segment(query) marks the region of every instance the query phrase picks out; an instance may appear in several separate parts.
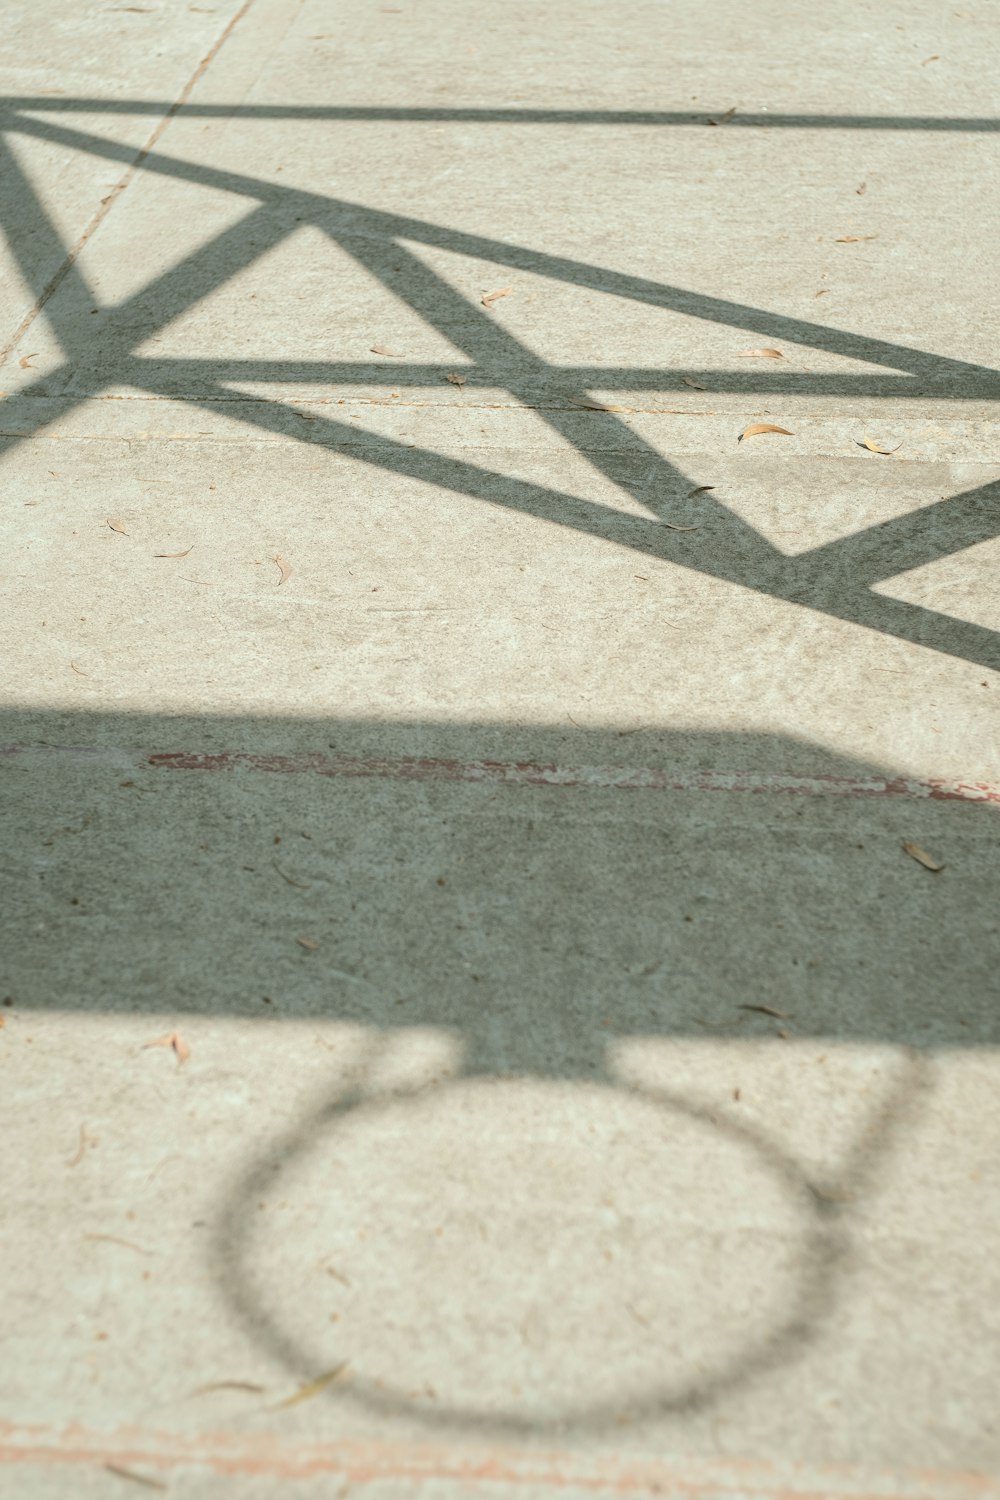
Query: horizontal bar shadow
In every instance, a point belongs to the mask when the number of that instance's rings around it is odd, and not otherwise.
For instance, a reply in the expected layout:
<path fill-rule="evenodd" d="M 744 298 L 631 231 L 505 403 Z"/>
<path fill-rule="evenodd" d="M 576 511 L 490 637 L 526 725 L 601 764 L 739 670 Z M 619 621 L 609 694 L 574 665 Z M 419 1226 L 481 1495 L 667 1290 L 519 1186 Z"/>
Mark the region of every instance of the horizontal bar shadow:
<path fill-rule="evenodd" d="M 175 109 L 173 102 L 37 95 L 0 97 L 0 109 L 57 112 L 80 112 L 128 115 L 157 115 L 172 110 L 174 118 L 184 117 L 379 123 L 444 123 L 668 127 L 711 126 L 730 107 L 724 102 L 713 112 L 624 109 L 549 109 L 501 107 L 245 105 L 187 103 Z M 994 133 L 1000 130 L 1000 117 L 791 114 L 756 112 L 737 113 L 724 121 L 724 128 Z"/>

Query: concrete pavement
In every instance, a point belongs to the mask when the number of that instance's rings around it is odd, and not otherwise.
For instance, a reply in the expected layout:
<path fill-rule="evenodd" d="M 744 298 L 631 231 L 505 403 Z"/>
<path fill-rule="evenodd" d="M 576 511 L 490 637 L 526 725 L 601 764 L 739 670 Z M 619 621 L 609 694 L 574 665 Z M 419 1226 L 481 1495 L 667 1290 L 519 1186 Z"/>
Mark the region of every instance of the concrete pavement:
<path fill-rule="evenodd" d="M 9 6 L 3 64 L 0 475 L 7 624 L 0 675 L 4 947 L 0 1040 L 5 1184 L 0 1494 L 113 1496 L 145 1482 L 185 1495 L 961 1495 L 998 1489 L 998 928 L 1000 432 L 997 411 L 995 16 L 984 6 L 759 3 L 482 4 L 254 0 L 245 5 Z"/>

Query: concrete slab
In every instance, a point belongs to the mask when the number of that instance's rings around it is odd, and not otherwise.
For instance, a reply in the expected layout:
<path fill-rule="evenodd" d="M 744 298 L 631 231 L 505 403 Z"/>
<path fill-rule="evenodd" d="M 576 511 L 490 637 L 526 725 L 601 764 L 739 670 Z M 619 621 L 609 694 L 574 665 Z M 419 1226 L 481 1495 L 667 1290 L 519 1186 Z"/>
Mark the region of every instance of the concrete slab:
<path fill-rule="evenodd" d="M 1000 225 L 983 187 L 997 156 L 992 13 L 851 0 L 828 19 L 792 1 L 525 5 L 254 3 L 195 6 L 18 10 L 3 119 L 9 297 L 0 308 L 3 573 L 11 610 L 0 676 L 5 967 L 0 994 L 6 1229 L 0 1494 L 111 1496 L 146 1483 L 191 1496 L 656 1494 L 952 1497 L 998 1491 L 997 995 L 1000 624 L 992 580 L 1000 532 L 995 299 L 985 268 Z M 789 429 L 737 440 L 754 421 Z"/>

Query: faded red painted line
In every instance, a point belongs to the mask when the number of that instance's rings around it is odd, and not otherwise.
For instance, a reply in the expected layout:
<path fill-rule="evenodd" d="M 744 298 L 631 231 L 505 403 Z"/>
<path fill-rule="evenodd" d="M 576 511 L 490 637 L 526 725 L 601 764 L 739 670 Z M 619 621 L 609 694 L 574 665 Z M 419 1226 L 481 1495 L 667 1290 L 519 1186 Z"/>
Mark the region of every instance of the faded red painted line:
<path fill-rule="evenodd" d="M 0 1466 L 117 1469 L 160 1476 L 191 1467 L 233 1478 L 256 1476 L 290 1480 L 338 1477 L 353 1486 L 391 1481 L 453 1483 L 458 1494 L 469 1493 L 469 1486 L 529 1488 L 534 1492 L 576 1490 L 689 1496 L 696 1500 L 893 1500 L 998 1500 L 1000 1483 L 995 1477 L 967 1471 L 878 1471 L 842 1466 L 777 1465 L 754 1460 L 704 1461 L 693 1459 L 681 1469 L 656 1461 L 508 1448 L 350 1441 L 311 1442 L 258 1433 L 217 1432 L 197 1436 L 127 1429 L 114 1434 L 97 1434 L 75 1425 L 63 1431 L 0 1423 Z"/>
<path fill-rule="evenodd" d="M 436 783 L 491 784 L 496 786 L 801 796 L 886 797 L 1000 804 L 1000 784 L 988 782 L 826 774 L 805 775 L 659 767 L 578 766 L 526 761 L 462 760 L 452 758 L 327 754 L 323 752 L 288 753 L 164 751 L 154 753 L 115 747 L 52 747 L 14 744 L 0 747 L 0 757 L 34 762 L 49 760 L 88 761 L 120 768 L 144 765 L 160 770 L 295 775 L 307 774 L 336 779 L 374 779 Z"/>

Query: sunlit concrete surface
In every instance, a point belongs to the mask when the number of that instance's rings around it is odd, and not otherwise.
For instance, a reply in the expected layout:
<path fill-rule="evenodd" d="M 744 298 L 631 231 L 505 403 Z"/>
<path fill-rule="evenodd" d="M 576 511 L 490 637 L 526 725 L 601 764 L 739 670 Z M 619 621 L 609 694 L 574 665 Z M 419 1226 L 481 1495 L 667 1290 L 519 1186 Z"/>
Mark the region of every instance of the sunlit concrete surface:
<path fill-rule="evenodd" d="M 0 1495 L 105 1499 L 150 1485 L 187 1497 L 779 1496 L 956 1500 L 1000 1491 L 1000 1105 L 1000 712 L 997 109 L 998 18 L 988 5 L 643 0 L 486 4 L 479 0 L 282 0 L 129 6 L 8 1 L 0 66 L 0 484 L 4 618 L 0 674 L 0 1117 L 4 1147 Z"/>

